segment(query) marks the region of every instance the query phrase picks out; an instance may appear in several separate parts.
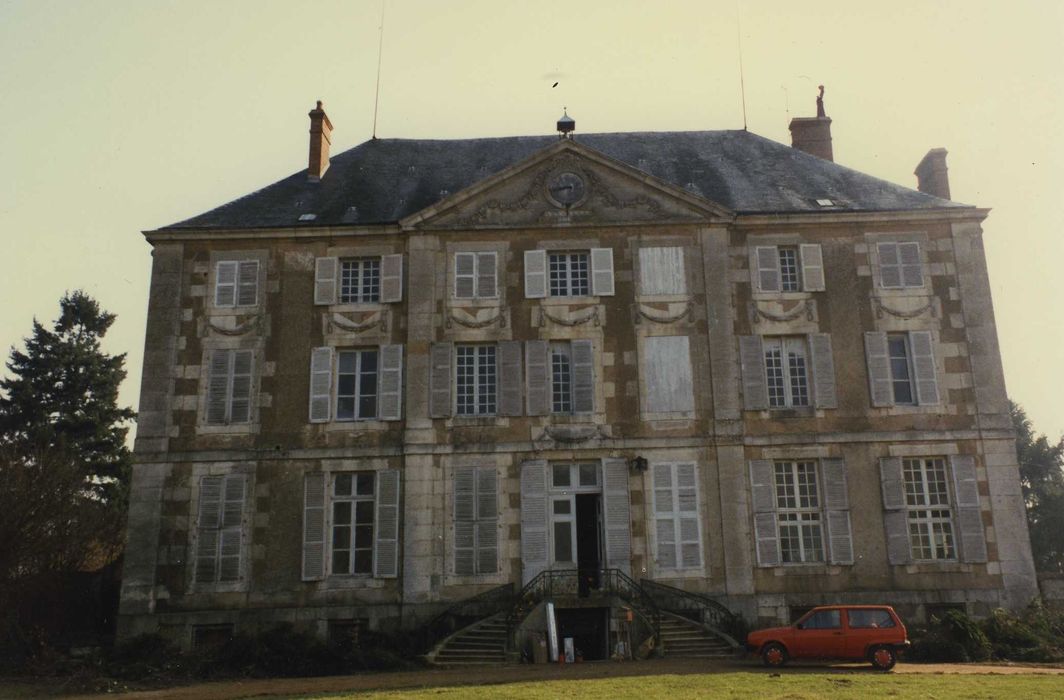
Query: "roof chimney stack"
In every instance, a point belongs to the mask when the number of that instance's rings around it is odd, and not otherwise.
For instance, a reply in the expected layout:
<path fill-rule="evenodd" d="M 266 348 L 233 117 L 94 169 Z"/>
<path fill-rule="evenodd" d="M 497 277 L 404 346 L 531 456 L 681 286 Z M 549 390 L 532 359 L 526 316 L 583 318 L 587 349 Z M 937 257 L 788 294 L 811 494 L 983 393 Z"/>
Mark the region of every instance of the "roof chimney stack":
<path fill-rule="evenodd" d="M 792 137 L 792 147 L 823 159 L 833 162 L 833 154 L 831 133 L 830 128 L 832 120 L 825 115 L 823 98 L 824 94 L 824 85 L 819 85 L 819 94 L 816 101 L 817 109 L 817 116 L 810 118 L 793 118 L 789 126 Z"/>
<path fill-rule="evenodd" d="M 918 179 L 918 191 L 948 200 L 951 198 L 948 176 L 948 169 L 946 163 L 947 150 L 943 148 L 932 148 L 923 158 L 917 166 L 914 172 Z"/>
<path fill-rule="evenodd" d="M 332 124 L 323 109 L 323 103 L 319 100 L 316 104 L 316 108 L 308 113 L 311 120 L 309 155 L 308 182 L 319 182 L 329 167 L 329 151 L 331 140 Z"/>

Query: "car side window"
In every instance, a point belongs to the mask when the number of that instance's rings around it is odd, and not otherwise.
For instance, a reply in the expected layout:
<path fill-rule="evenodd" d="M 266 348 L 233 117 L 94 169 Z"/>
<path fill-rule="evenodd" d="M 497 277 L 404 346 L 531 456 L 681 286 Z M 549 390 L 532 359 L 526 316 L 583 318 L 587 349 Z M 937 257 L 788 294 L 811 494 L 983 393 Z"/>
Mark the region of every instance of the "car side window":
<path fill-rule="evenodd" d="M 841 615 L 839 610 L 823 610 L 815 613 L 805 620 L 801 625 L 802 629 L 832 629 L 841 627 Z"/>
<path fill-rule="evenodd" d="M 850 628 L 891 628 L 895 626 L 894 621 L 887 610 L 848 610 L 849 624 Z"/>

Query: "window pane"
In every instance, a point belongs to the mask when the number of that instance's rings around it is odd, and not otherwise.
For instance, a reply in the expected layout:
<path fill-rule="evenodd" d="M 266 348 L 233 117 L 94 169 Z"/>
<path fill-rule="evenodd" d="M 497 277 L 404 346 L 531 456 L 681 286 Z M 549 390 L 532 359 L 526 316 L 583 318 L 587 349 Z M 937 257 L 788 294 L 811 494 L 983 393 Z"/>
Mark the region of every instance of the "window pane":
<path fill-rule="evenodd" d="M 566 515 L 571 514 L 571 501 L 567 500 L 557 500 L 553 501 L 553 513 L 556 515 Z"/>
<path fill-rule="evenodd" d="M 572 562 L 573 558 L 571 536 L 571 523 L 567 522 L 555 522 L 554 527 L 555 553 L 555 562 Z"/>
<path fill-rule="evenodd" d="M 333 523 L 339 525 L 351 524 L 351 503 L 347 501 L 333 503 Z"/>
<path fill-rule="evenodd" d="M 337 495 L 347 495 L 351 494 L 352 476 L 349 472 L 342 474 L 336 474 L 334 481 L 334 493 Z"/>
<path fill-rule="evenodd" d="M 572 413 L 572 383 L 571 366 L 568 346 L 553 346 L 551 350 L 552 372 L 552 413 Z"/>
<path fill-rule="evenodd" d="M 552 483 L 555 488 L 562 487 L 567 487 L 571 486 L 571 475 L 570 465 L 566 464 L 562 465 L 552 465 Z"/>
<path fill-rule="evenodd" d="M 357 474 L 356 482 L 356 493 L 360 495 L 373 495 L 374 491 L 374 474 L 364 472 Z"/>
<path fill-rule="evenodd" d="M 782 407 L 786 405 L 786 400 L 781 350 L 778 341 L 774 343 L 766 341 L 764 347 L 765 362 L 769 403 L 770 407 Z"/>
<path fill-rule="evenodd" d="M 358 524 L 372 524 L 373 522 L 374 504 L 372 500 L 357 501 L 355 513 L 355 522 Z"/>
<path fill-rule="evenodd" d="M 338 551 L 334 550 L 332 560 L 332 572 L 338 574 L 345 574 L 350 573 L 350 551 Z"/>
<path fill-rule="evenodd" d="M 372 573 L 372 550 L 356 550 L 355 554 L 354 569 L 354 573 L 365 574 Z"/>
<path fill-rule="evenodd" d="M 457 399 L 456 410 L 459 415 L 472 415 L 475 410 L 475 361 L 474 348 L 470 346 L 457 346 L 456 351 L 456 395 Z"/>
<path fill-rule="evenodd" d="M 779 250 L 779 257 L 781 281 L 781 289 L 786 292 L 795 291 L 800 291 L 797 249 L 782 247 Z"/>
<path fill-rule="evenodd" d="M 804 341 L 791 339 L 788 343 L 787 357 L 788 365 L 788 372 L 790 379 L 790 397 L 792 406 L 809 406 L 808 385 L 806 363 L 804 347 Z"/>
<path fill-rule="evenodd" d="M 549 261 L 550 291 L 550 296 L 569 296 L 568 273 L 568 257 L 563 254 L 549 254 Z"/>
<path fill-rule="evenodd" d="M 570 296 L 586 296 L 590 294 L 589 273 L 589 256 L 585 253 L 570 255 Z"/>
<path fill-rule="evenodd" d="M 841 627 L 841 614 L 839 610 L 824 610 L 816 613 L 808 619 L 804 627 L 807 629 L 829 629 Z"/>
<path fill-rule="evenodd" d="M 373 543 L 373 532 L 372 527 L 363 526 L 355 527 L 355 541 L 354 546 L 358 549 L 372 549 Z"/>
<path fill-rule="evenodd" d="M 597 465 L 593 464 L 579 464 L 579 486 L 594 486 L 598 484 L 597 471 Z"/>
<path fill-rule="evenodd" d="M 333 528 L 333 544 L 334 550 L 339 549 L 350 549 L 350 528 L 345 526 L 338 526 Z"/>

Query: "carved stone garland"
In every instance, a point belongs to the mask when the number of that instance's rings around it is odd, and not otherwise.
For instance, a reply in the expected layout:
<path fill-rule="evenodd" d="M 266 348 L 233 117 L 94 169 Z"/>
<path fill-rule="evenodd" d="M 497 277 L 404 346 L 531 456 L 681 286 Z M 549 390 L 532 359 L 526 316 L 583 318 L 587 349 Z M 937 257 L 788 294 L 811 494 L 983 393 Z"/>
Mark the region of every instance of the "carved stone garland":
<path fill-rule="evenodd" d="M 811 321 L 815 320 L 815 308 L 813 300 L 807 299 L 803 303 L 795 307 L 792 311 L 780 314 L 775 314 L 761 309 L 757 301 L 751 301 L 751 319 L 753 323 L 757 324 L 763 319 L 775 322 L 785 322 L 794 320 L 805 314 L 806 320 Z"/>
<path fill-rule="evenodd" d="M 692 322 L 694 319 L 694 306 L 693 301 L 689 300 L 684 303 L 684 308 L 678 313 L 670 315 L 660 315 L 652 313 L 642 303 L 638 303 L 632 306 L 635 312 L 634 321 L 637 324 L 641 323 L 641 319 L 645 319 L 652 322 L 663 324 L 668 324 L 676 322 L 686 318 Z"/>
<path fill-rule="evenodd" d="M 505 328 L 507 325 L 507 315 L 504 309 L 500 308 L 496 308 L 496 312 L 494 316 L 483 320 L 474 320 L 457 315 L 454 311 L 449 312 L 448 317 L 445 324 L 447 328 L 452 328 L 455 323 L 466 328 L 475 329 L 485 328 L 494 324 L 497 322 L 500 328 Z"/>
<path fill-rule="evenodd" d="M 212 332 L 229 337 L 244 335 L 257 328 L 261 320 L 261 315 L 256 315 L 251 317 L 242 323 L 230 328 L 218 325 L 209 319 L 206 322 L 207 328 Z"/>
<path fill-rule="evenodd" d="M 540 308 L 540 312 L 539 327 L 546 327 L 545 319 L 556 324 L 569 327 L 573 327 L 593 321 L 595 326 L 601 326 L 598 306 L 595 306 L 585 310 L 584 315 L 577 317 L 568 319 L 555 316 L 551 314 L 544 308 Z"/>
<path fill-rule="evenodd" d="M 338 330 L 342 332 L 352 332 L 356 333 L 364 331 L 377 325 L 381 331 L 388 331 L 388 316 L 387 309 L 382 309 L 374 312 L 361 322 L 355 322 L 338 313 L 334 312 L 327 318 L 328 325 L 330 330 Z"/>
<path fill-rule="evenodd" d="M 931 316 L 935 317 L 935 309 L 933 300 L 929 300 L 926 305 L 910 311 L 905 311 L 891 308 L 885 305 L 880 297 L 872 297 L 873 305 L 877 318 L 883 318 L 883 314 L 886 313 L 897 318 L 904 319 L 911 319 L 921 315 L 929 311 Z"/>

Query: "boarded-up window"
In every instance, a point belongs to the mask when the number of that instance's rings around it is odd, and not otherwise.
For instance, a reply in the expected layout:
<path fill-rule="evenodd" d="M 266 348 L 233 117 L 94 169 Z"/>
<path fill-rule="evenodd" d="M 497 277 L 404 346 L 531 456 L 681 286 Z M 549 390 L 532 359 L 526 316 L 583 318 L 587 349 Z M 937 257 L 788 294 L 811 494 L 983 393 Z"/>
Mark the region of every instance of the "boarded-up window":
<path fill-rule="evenodd" d="M 702 545 L 699 509 L 697 466 L 693 463 L 659 463 L 652 465 L 654 544 L 654 557 L 658 570 L 683 570 L 700 569 L 702 565 Z"/>
<path fill-rule="evenodd" d="M 679 247 L 648 247 L 639 249 L 640 281 L 640 293 L 647 296 L 660 295 L 681 295 L 686 293 L 686 286 L 683 249 Z"/>
<path fill-rule="evenodd" d="M 241 581 L 244 576 L 244 506 L 246 498 L 247 477 L 242 474 L 232 474 L 224 476 L 206 476 L 201 478 L 199 485 L 195 559 L 195 580 L 196 584 L 229 583 Z"/>
<path fill-rule="evenodd" d="M 454 478 L 453 522 L 454 526 L 454 573 L 460 575 L 491 574 L 496 573 L 498 568 L 498 530 L 497 473 L 494 467 L 463 467 L 455 469 Z"/>
<path fill-rule="evenodd" d="M 694 392 L 689 342 L 688 336 L 659 336 L 644 338 L 644 374 L 645 400 L 644 409 L 646 413 L 689 412 L 694 410 Z"/>
<path fill-rule="evenodd" d="M 209 425 L 248 424 L 252 418 L 253 351 L 236 349 L 215 349 L 210 352 L 206 405 L 205 423 Z"/>

